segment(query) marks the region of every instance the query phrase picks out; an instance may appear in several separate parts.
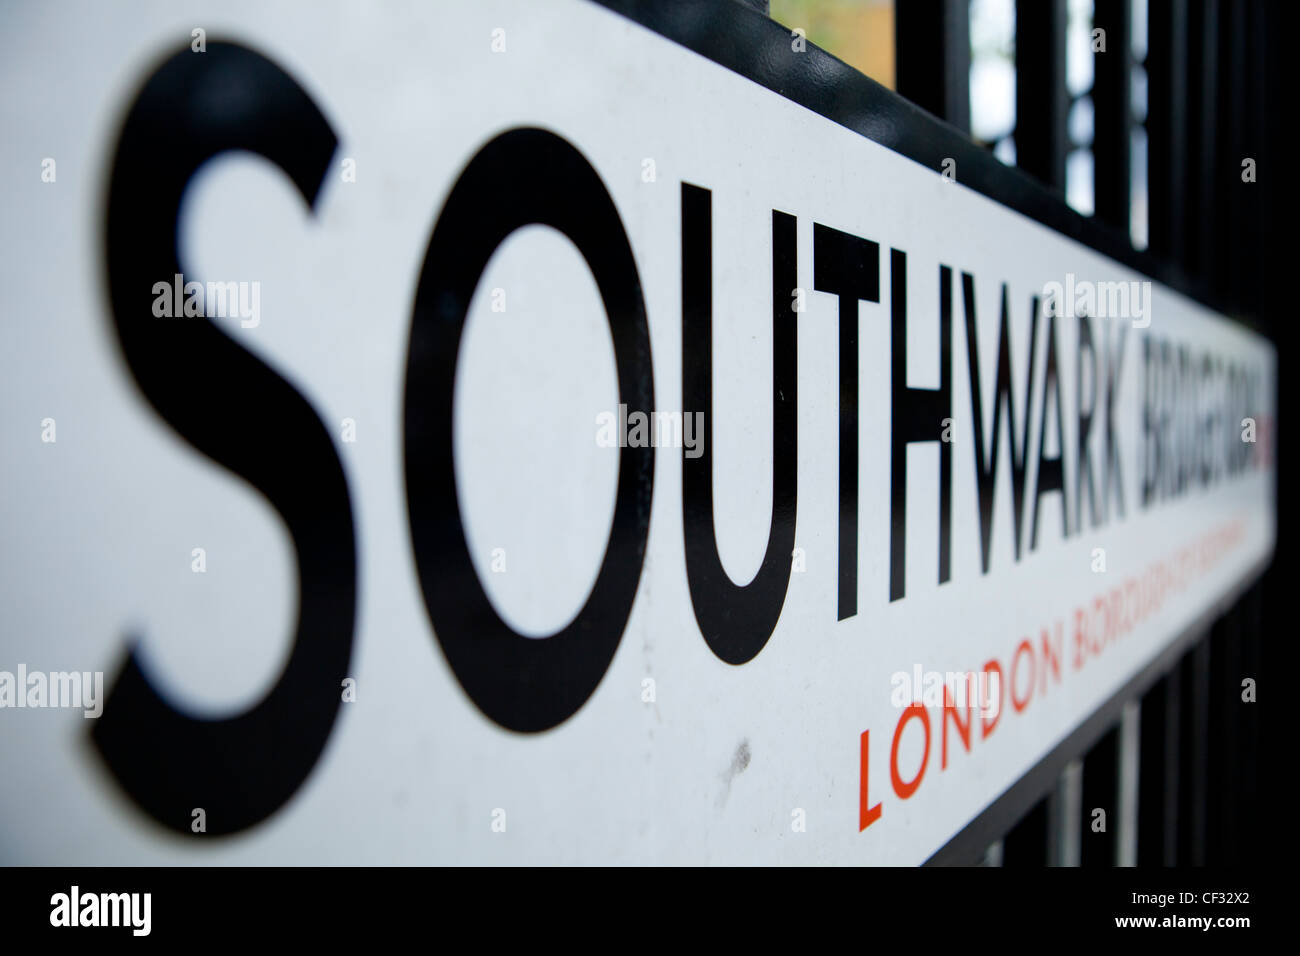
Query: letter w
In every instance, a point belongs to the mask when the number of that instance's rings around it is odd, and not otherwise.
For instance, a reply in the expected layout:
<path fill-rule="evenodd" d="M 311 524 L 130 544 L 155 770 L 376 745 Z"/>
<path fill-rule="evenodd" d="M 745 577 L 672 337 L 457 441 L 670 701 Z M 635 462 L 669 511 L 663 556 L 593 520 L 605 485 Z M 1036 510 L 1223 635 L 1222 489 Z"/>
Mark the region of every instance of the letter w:
<path fill-rule="evenodd" d="M 1016 440 L 1014 399 L 1011 383 L 1012 364 L 1009 324 L 1008 286 L 1003 282 L 1001 293 L 1001 311 L 991 445 L 986 453 L 979 357 L 977 339 L 974 276 L 963 272 L 963 287 L 980 517 L 982 572 L 989 571 L 995 493 L 1003 410 L 1005 405 L 1011 455 L 1013 504 L 1014 552 L 1016 561 L 1020 560 L 1027 449 L 1030 419 L 1029 407 L 1034 385 L 1034 363 L 1039 315 L 1039 297 L 1032 297 L 1030 334 L 1025 395 L 1025 411 L 1020 442 Z"/>

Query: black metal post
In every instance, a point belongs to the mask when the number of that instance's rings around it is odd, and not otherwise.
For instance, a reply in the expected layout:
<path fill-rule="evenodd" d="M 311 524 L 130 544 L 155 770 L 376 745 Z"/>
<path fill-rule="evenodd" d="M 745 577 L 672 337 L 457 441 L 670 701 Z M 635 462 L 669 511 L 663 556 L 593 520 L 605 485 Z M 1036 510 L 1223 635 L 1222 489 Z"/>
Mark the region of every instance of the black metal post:
<path fill-rule="evenodd" d="M 1131 139 L 1133 123 L 1131 79 L 1132 62 L 1131 41 L 1131 0 L 1095 0 L 1093 26 L 1104 31 L 1105 50 L 1094 53 L 1094 78 L 1093 99 L 1095 111 L 1094 159 L 1095 181 L 1095 213 L 1098 218 L 1129 235 L 1131 219 Z"/>
<path fill-rule="evenodd" d="M 895 6 L 896 84 L 898 93 L 967 134 L 970 130 L 970 41 L 968 0 L 908 0 Z"/>
<path fill-rule="evenodd" d="M 1154 255 L 1180 262 L 1185 260 L 1185 250 L 1188 132 L 1187 54 L 1188 40 L 1188 0 L 1149 0 L 1149 49 L 1147 63 L 1149 86 L 1147 130 L 1148 143 L 1149 249 Z"/>
<path fill-rule="evenodd" d="M 1016 0 L 1016 165 L 1064 195 L 1066 158 L 1069 148 L 1067 131 L 1069 102 L 1066 80 L 1066 37 L 1067 15 L 1066 0 Z"/>

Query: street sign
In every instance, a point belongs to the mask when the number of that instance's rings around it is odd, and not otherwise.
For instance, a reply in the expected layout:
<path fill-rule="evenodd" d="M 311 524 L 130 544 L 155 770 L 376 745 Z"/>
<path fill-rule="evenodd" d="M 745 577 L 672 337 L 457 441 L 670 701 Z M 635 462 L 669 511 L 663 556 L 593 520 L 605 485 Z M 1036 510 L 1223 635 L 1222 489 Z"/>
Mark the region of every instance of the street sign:
<path fill-rule="evenodd" d="M 10 13 L 0 65 L 5 102 L 2 390 L 4 574 L 0 576 L 0 856 L 7 862 L 921 863 L 1268 561 L 1274 545 L 1275 350 L 1234 321 L 965 184 L 963 160 L 923 165 L 599 4 L 559 0 L 439 5 L 152 4 L 132 18 L 98 4 L 26 6 Z"/>

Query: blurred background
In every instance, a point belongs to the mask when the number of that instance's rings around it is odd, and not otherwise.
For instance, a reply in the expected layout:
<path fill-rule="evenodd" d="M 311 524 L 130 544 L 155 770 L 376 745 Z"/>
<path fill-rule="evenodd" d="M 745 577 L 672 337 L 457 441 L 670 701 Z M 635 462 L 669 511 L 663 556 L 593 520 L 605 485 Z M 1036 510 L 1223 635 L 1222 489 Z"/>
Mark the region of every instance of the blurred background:
<path fill-rule="evenodd" d="M 1111 202 L 1101 212 L 1127 233 L 1133 246 L 1142 251 L 1152 245 L 1148 169 L 1168 157 L 1148 155 L 1149 126 L 1183 125 L 1184 136 L 1171 138 L 1184 154 L 1165 166 L 1175 186 L 1186 187 L 1208 136 L 1213 141 L 1216 112 L 1241 135 L 1251 136 L 1233 106 L 1263 114 L 1266 26 L 1273 8 L 1266 0 L 1223 3 L 1209 0 L 863 0 L 745 0 L 785 26 L 804 30 L 809 41 L 963 130 L 1010 166 L 1019 166 L 1060 191 L 1070 206 L 1085 216 L 1097 214 L 1097 175 L 1127 194 L 1127 202 Z M 1107 128 L 1098 133 L 1095 100 L 1103 98 Z M 1107 169 L 1097 169 L 1097 151 L 1107 152 Z M 1018 125 L 1018 109 L 1034 108 L 1023 124 Z M 942 74 L 943 90 L 931 95 Z"/>

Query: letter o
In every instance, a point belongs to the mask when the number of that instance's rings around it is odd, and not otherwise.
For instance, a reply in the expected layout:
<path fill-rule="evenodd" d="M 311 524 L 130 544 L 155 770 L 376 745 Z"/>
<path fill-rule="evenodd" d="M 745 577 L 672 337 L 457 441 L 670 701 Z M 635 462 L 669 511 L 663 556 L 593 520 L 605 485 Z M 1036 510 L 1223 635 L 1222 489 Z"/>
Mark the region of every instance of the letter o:
<path fill-rule="evenodd" d="M 1017 646 L 1012 663 L 1012 671 L 1010 683 L 1010 694 L 1014 709 L 1018 713 L 1024 710 L 1032 698 L 1035 680 L 1036 664 L 1031 643 L 1026 638 Z M 1029 656 L 1030 676 L 1028 684 L 1028 691 L 1023 699 L 1018 697 L 1016 691 L 1020 660 L 1025 653 Z"/>
<path fill-rule="evenodd" d="M 647 314 L 632 250 L 615 205 L 595 170 L 575 147 L 553 132 L 519 127 L 488 141 L 461 173 L 436 222 L 422 266 L 413 311 L 405 384 L 404 451 L 409 524 L 421 592 L 437 639 L 462 688 L 485 715 L 508 729 L 534 733 L 556 726 L 579 710 L 600 682 L 621 640 L 643 567 L 653 487 L 654 446 L 621 448 L 615 509 L 604 558 L 591 593 L 574 620 L 544 640 L 522 636 L 505 623 L 492 607 L 471 562 L 458 502 L 453 457 L 453 388 L 462 333 L 473 293 L 492 254 L 511 233 L 529 224 L 548 225 L 565 235 L 583 255 L 596 281 L 612 334 L 621 403 L 649 412 L 655 407 Z"/>
<path fill-rule="evenodd" d="M 891 746 L 890 761 L 891 783 L 896 794 L 902 799 L 908 799 L 919 786 L 927 766 L 931 740 L 931 732 L 929 714 L 922 705 L 914 703 L 908 706 L 902 714 L 896 727 Z M 910 781 L 904 782 L 898 770 L 898 750 L 902 732 L 908 721 L 914 718 L 920 718 L 924 732 L 924 746 L 922 760 L 915 777 Z"/>

